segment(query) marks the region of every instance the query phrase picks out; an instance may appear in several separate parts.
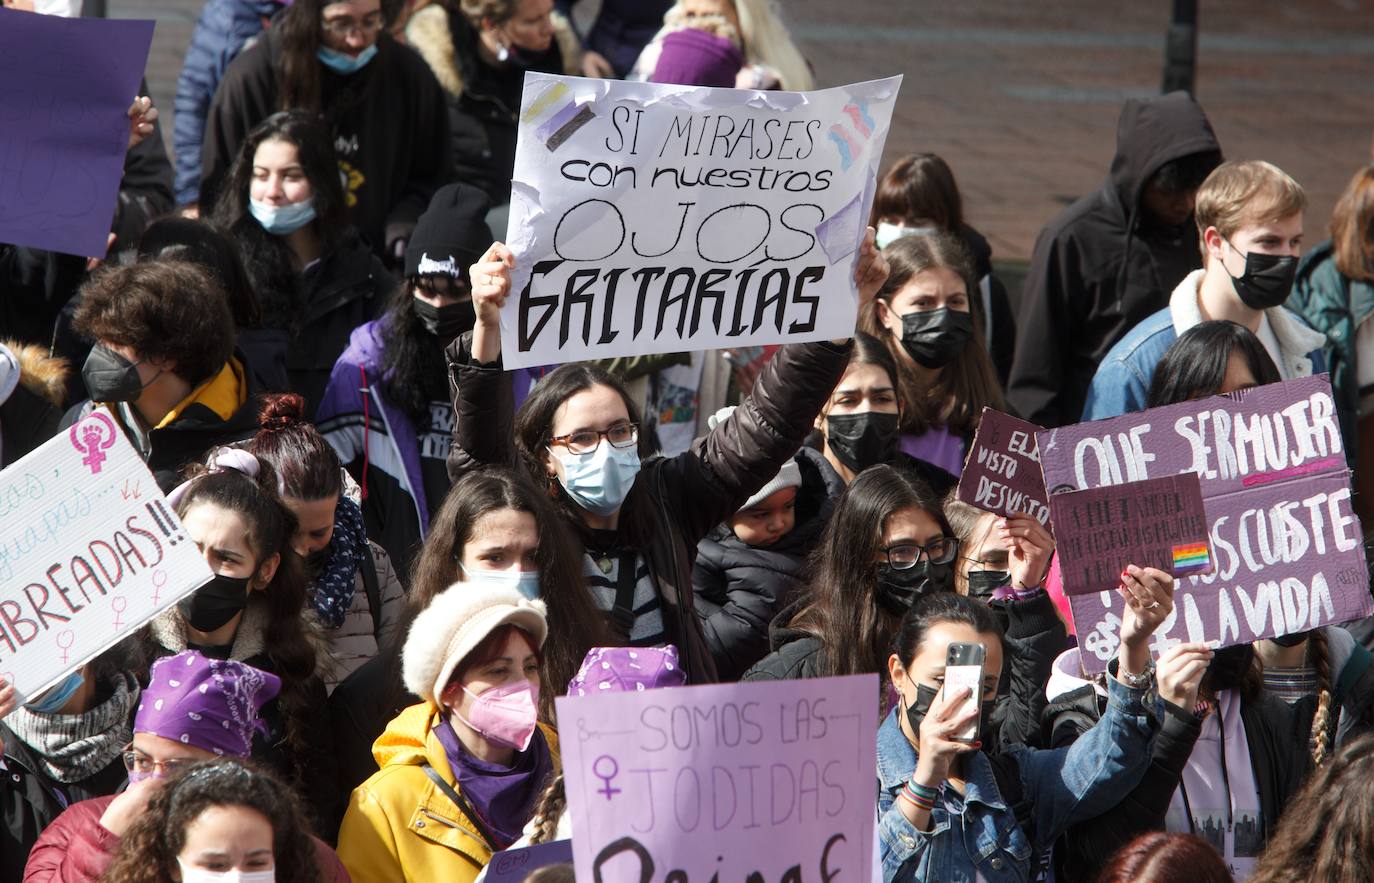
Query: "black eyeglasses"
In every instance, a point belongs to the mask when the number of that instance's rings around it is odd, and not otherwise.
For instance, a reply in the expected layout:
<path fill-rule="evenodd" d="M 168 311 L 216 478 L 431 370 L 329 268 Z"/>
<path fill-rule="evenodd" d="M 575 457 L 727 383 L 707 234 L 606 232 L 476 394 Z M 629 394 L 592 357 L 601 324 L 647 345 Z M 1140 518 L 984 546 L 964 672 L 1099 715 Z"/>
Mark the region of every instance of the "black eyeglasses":
<path fill-rule="evenodd" d="M 959 539 L 951 537 L 940 537 L 923 546 L 918 544 L 910 543 L 897 544 L 882 549 L 890 566 L 896 570 L 905 570 L 914 567 L 923 559 L 927 560 L 936 565 L 951 564 L 958 555 Z"/>
<path fill-rule="evenodd" d="M 637 424 L 630 422 L 616 424 L 605 430 L 581 430 L 561 436 L 555 436 L 550 439 L 550 445 L 558 445 L 566 447 L 572 454 L 586 454 L 595 451 L 603 437 L 614 447 L 623 449 L 635 446 L 638 442 L 638 429 Z"/>
<path fill-rule="evenodd" d="M 152 775 L 172 776 L 181 770 L 197 762 L 195 758 L 174 758 L 158 761 L 128 745 L 122 753 L 122 759 L 128 772 L 145 776 Z"/>
<path fill-rule="evenodd" d="M 352 18 L 339 18 L 322 20 L 321 25 L 323 30 L 337 37 L 345 38 L 355 31 L 360 31 L 365 37 L 375 34 L 381 30 L 384 24 L 382 16 L 379 12 L 369 15 L 360 21 Z"/>

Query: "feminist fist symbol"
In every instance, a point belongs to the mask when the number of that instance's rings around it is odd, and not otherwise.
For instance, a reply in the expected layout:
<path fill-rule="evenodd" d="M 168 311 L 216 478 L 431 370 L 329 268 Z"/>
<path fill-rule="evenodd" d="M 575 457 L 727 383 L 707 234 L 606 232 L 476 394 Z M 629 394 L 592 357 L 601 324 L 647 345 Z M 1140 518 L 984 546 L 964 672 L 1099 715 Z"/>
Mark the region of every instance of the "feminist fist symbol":
<path fill-rule="evenodd" d="M 77 451 L 85 454 L 81 462 L 89 467 L 92 475 L 100 474 L 106 456 L 104 451 L 113 446 L 116 432 L 113 422 L 106 414 L 100 411 L 95 411 L 86 419 L 71 427 L 69 437 L 72 445 Z"/>

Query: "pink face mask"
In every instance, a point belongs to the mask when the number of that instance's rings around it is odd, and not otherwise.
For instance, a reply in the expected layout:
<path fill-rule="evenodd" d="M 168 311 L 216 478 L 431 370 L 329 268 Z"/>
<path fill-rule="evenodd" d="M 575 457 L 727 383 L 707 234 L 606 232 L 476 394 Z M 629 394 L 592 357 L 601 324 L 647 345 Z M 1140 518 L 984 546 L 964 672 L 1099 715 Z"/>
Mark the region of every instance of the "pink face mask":
<path fill-rule="evenodd" d="M 464 687 L 460 688 L 473 699 L 468 717 L 464 718 L 454 706 L 453 712 L 455 716 L 492 743 L 522 751 L 528 747 L 537 725 L 538 684 L 524 679 L 514 683 L 490 688 L 476 695 Z"/>

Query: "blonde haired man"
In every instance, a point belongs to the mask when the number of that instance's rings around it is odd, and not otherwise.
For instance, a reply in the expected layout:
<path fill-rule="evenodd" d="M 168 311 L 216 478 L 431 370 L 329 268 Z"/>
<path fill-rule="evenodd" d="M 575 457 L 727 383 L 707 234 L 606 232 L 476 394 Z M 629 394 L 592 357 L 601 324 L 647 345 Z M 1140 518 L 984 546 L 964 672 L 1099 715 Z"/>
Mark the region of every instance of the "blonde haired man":
<path fill-rule="evenodd" d="M 1225 162 L 1209 175 L 1197 192 L 1195 212 L 1205 267 L 1191 273 L 1174 289 L 1169 306 L 1140 323 L 1109 352 L 1093 378 L 1082 418 L 1087 421 L 1143 410 L 1155 366 L 1179 334 L 1205 320 L 1228 320 L 1243 325 L 1258 336 L 1286 381 L 1326 370 L 1321 351 L 1325 338 L 1282 305 L 1290 295 L 1300 253 L 1306 196 L 1300 185 L 1276 166 L 1262 161 Z"/>

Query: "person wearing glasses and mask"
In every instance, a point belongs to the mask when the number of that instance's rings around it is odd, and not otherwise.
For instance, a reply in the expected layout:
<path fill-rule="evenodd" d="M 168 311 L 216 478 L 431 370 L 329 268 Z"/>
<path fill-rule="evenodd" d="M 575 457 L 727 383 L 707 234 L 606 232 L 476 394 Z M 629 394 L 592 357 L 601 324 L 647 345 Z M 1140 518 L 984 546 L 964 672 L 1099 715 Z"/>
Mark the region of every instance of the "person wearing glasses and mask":
<path fill-rule="evenodd" d="M 517 123 L 526 71 L 575 75 L 582 75 L 580 42 L 567 19 L 554 9 L 554 0 L 463 0 L 459 2 L 431 4 L 416 12 L 406 24 L 406 42 L 424 58 L 443 89 L 447 104 L 452 157 L 458 179 L 487 191 L 494 207 L 509 204 L 517 138 Z M 503 230 L 506 225 L 493 218 L 492 226 Z"/>
<path fill-rule="evenodd" d="M 44 830 L 28 857 L 23 883 L 93 883 L 101 878 L 114 859 L 123 837 L 144 813 L 151 797 L 164 781 L 195 763 L 222 757 L 249 758 L 255 732 L 261 725 L 259 714 L 262 705 L 277 696 L 281 685 L 278 677 L 238 661 L 209 659 L 197 651 L 190 650 L 156 661 L 134 718 L 132 740 L 123 746 L 122 759 L 129 783 L 121 792 L 73 803 Z M 345 880 L 339 859 L 325 843 L 315 840 L 316 856 L 326 881 Z"/>
<path fill-rule="evenodd" d="M 953 591 L 960 544 L 930 489 L 914 473 L 884 464 L 865 469 L 845 490 L 817 546 L 809 583 L 802 589 L 800 598 L 775 619 L 770 635 L 773 652 L 744 674 L 743 680 L 795 679 L 869 673 L 885 674 L 885 656 L 903 615 L 917 597 L 928 593 Z"/>
<path fill-rule="evenodd" d="M 257 43 L 240 54 L 228 68 L 209 108 L 203 147 L 199 204 L 208 211 L 228 185 L 229 169 L 251 131 L 278 110 L 292 109 L 324 117 L 332 134 L 349 219 L 376 254 L 390 265 L 400 265 L 414 225 L 436 189 L 452 178 L 448 124 L 442 91 L 421 58 L 387 34 L 379 0 L 298 0 L 282 11 Z"/>
<path fill-rule="evenodd" d="M 786 345 L 772 358 L 739 408 L 681 455 L 642 461 L 638 409 L 619 380 L 594 364 L 563 364 L 539 382 L 516 414 L 512 414 L 510 376 L 501 370 L 500 311 L 510 291 L 514 256 L 506 246 L 496 242 L 471 270 L 477 314 L 475 331 L 458 339 L 447 351 L 454 398 L 454 438 L 447 465 L 453 478 L 492 463 L 525 466 L 539 487 L 546 487 L 583 544 L 583 574 L 619 638 L 635 646 L 677 645 L 692 683 L 713 682 L 718 675 L 694 608 L 691 570 L 699 541 L 764 486 L 795 453 L 846 364 L 852 344 L 848 340 Z M 873 231 L 866 231 L 854 272 L 860 306 L 872 298 L 886 275 L 886 264 L 872 243 Z"/>

